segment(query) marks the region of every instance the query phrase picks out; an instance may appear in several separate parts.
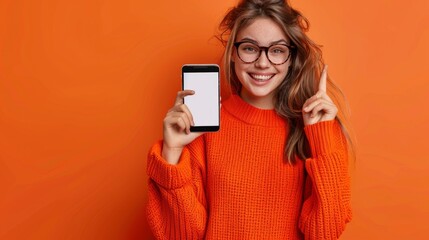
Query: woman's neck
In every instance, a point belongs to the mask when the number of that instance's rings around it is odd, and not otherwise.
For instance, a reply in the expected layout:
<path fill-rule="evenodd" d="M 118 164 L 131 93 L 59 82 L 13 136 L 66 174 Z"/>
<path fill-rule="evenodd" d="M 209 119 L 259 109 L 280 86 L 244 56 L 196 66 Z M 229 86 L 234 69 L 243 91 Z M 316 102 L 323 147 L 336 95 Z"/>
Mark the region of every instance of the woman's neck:
<path fill-rule="evenodd" d="M 272 93 L 266 96 L 262 97 L 253 96 L 249 94 L 248 95 L 245 91 L 241 91 L 240 93 L 240 97 L 246 102 L 251 105 L 257 108 L 268 110 L 274 109 L 273 93 L 272 95 Z"/>

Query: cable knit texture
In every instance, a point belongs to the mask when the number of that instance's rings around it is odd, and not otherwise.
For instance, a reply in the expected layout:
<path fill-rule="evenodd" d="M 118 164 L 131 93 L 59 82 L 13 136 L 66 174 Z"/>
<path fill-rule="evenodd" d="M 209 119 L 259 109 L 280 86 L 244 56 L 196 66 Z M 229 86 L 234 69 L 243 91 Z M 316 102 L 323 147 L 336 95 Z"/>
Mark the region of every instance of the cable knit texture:
<path fill-rule="evenodd" d="M 222 104 L 220 132 L 207 133 L 198 138 L 185 148 L 177 165 L 170 165 L 162 157 L 162 141 L 157 142 L 148 153 L 147 172 L 149 176 L 149 199 L 147 207 L 147 215 L 150 226 L 156 239 L 268 239 L 272 240 L 317 239 L 338 239 L 352 217 L 350 199 L 350 181 L 348 173 L 346 142 L 339 125 L 336 121 L 327 121 L 308 126 L 304 129 L 311 148 L 312 157 L 304 161 L 300 160 L 292 166 L 283 156 L 288 125 L 274 110 L 264 110 L 256 108 L 243 101 L 240 97 L 234 95 Z"/>

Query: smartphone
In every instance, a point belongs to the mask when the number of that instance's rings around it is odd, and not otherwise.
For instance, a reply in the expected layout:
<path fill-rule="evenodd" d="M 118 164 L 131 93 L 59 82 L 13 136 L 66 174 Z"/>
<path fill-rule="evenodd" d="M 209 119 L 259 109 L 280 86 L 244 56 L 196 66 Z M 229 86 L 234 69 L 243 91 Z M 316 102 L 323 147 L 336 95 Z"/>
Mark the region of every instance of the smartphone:
<path fill-rule="evenodd" d="M 196 94 L 184 97 L 184 104 L 186 104 L 192 114 L 194 122 L 194 126 L 189 127 L 191 132 L 211 132 L 218 131 L 220 127 L 220 89 L 219 70 L 219 66 L 215 64 L 187 64 L 182 66 L 182 90 L 194 90 Z"/>

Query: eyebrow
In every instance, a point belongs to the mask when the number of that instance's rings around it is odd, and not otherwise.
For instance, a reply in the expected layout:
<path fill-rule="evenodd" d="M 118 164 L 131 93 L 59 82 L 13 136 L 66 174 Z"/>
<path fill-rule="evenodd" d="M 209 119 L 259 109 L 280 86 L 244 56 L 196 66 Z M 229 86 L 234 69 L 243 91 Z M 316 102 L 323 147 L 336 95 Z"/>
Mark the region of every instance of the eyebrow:
<path fill-rule="evenodd" d="M 282 39 L 276 41 L 274 41 L 270 43 L 269 44 L 269 45 L 273 45 L 281 43 L 289 44 L 286 40 Z M 259 44 L 259 42 L 250 38 L 246 38 L 248 37 L 242 39 L 239 41 L 248 41 L 253 43 L 257 45 Z"/>

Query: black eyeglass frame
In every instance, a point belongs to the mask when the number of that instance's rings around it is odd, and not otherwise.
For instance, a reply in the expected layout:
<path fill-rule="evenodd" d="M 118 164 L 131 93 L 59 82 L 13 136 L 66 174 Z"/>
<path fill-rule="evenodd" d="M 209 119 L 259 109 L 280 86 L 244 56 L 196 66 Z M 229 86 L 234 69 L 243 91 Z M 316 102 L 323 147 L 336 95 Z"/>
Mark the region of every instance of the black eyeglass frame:
<path fill-rule="evenodd" d="M 295 47 L 290 45 L 278 43 L 279 44 L 274 44 L 267 47 L 259 46 L 254 43 L 250 41 L 239 41 L 241 42 L 236 42 L 233 44 L 236 48 L 238 57 L 239 57 L 241 61 L 248 64 L 256 62 L 260 58 L 262 51 L 264 51 L 269 62 L 274 65 L 281 65 L 287 62 L 291 56 L 293 51 L 294 51 Z M 244 43 L 250 43 L 258 47 L 259 49 L 259 54 L 257 58 L 253 61 L 249 62 L 244 61 L 240 56 L 239 51 L 239 46 Z M 285 46 L 289 49 L 289 53 L 288 56 L 284 62 L 280 63 L 273 63 L 270 59 L 268 54 L 268 50 L 272 47 L 277 45 L 281 45 Z"/>

